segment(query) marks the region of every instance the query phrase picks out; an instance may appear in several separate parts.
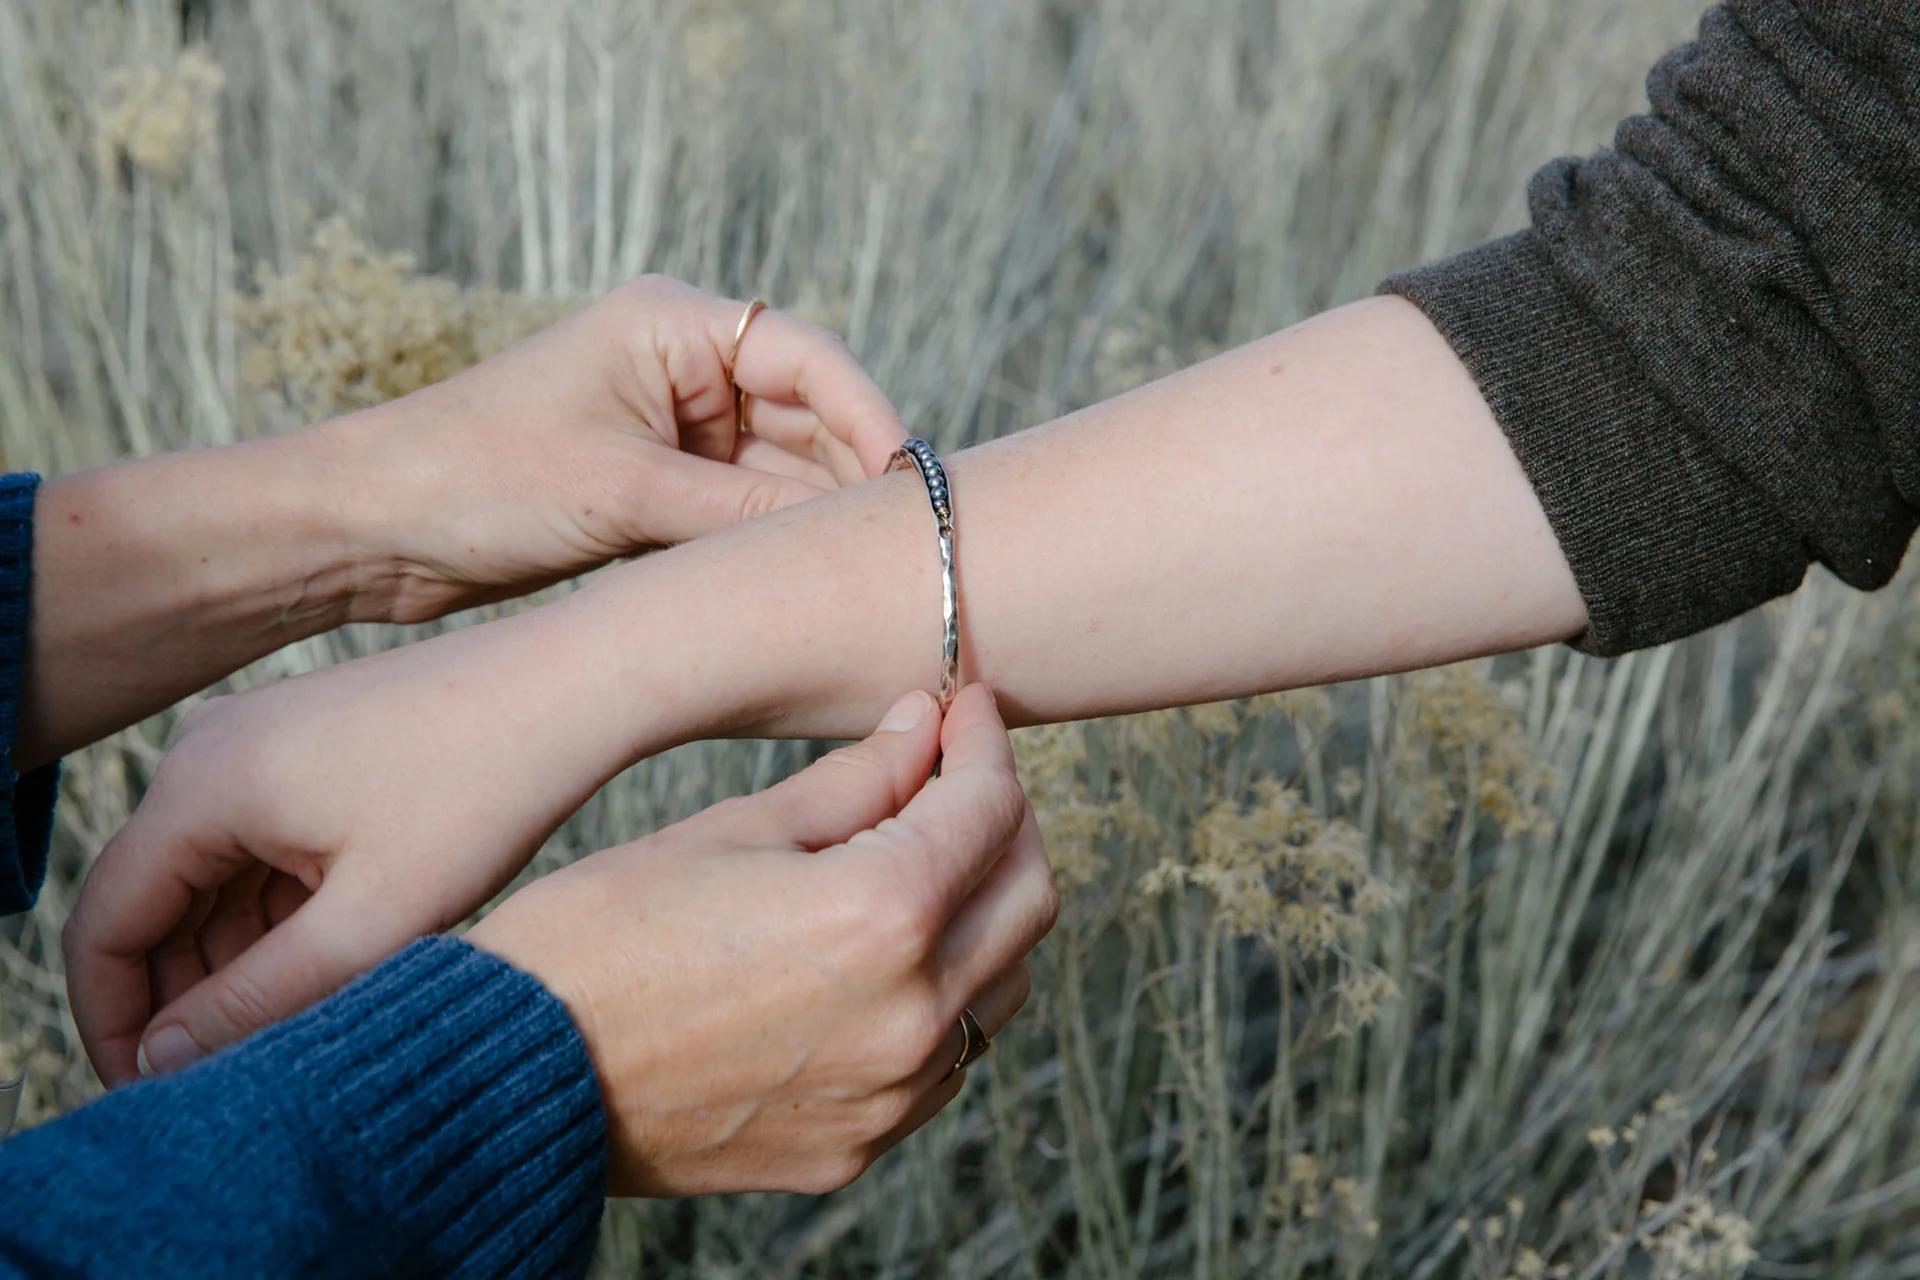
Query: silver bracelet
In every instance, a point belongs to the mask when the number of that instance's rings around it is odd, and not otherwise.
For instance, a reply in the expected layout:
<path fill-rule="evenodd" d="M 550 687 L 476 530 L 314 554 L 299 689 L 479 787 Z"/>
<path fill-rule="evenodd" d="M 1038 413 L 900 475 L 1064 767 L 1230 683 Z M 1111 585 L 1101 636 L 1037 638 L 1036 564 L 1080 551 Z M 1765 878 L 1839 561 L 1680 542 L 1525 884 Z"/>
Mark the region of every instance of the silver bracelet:
<path fill-rule="evenodd" d="M 954 535 L 952 498 L 946 472 L 932 446 L 922 439 L 911 438 L 889 459 L 888 472 L 906 469 L 909 465 L 916 469 L 925 485 L 936 526 L 941 566 L 943 605 L 943 642 L 939 700 L 943 710 L 950 704 L 957 690 L 959 679 L 959 628 L 956 578 L 953 555 Z"/>

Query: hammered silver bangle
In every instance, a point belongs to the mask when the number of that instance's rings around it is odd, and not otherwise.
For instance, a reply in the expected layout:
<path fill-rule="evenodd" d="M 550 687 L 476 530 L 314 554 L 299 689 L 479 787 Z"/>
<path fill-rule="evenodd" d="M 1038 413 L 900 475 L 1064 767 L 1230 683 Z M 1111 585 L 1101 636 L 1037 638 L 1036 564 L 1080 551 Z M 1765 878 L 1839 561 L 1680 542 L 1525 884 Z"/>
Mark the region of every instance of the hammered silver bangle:
<path fill-rule="evenodd" d="M 935 522 L 941 569 L 943 617 L 942 660 L 938 698 L 943 710 L 951 703 L 959 684 L 959 627 L 954 550 L 953 502 L 946 472 L 932 446 L 922 439 L 909 438 L 890 459 L 886 470 L 890 472 L 913 467 L 924 483 Z"/>

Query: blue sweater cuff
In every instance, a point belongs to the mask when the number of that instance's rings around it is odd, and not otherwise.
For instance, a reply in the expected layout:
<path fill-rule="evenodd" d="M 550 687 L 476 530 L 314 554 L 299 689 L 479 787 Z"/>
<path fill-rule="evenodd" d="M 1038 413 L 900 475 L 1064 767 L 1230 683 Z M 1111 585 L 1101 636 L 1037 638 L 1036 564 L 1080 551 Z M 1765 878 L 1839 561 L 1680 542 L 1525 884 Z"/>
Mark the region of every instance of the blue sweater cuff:
<path fill-rule="evenodd" d="M 395 1272 L 485 1277 L 583 1273 L 591 1253 L 605 1194 L 607 1142 L 597 1076 L 569 1013 L 538 981 L 463 941 L 442 937 L 417 942 L 332 998 L 243 1045 L 251 1074 L 273 1088 L 299 1080 L 286 1099 L 302 1112 L 296 1124 L 335 1167 L 321 1180 L 358 1204 L 346 1219 L 360 1218 L 393 1242 L 388 1262 Z"/>
<path fill-rule="evenodd" d="M 353 1280 L 372 1275 L 579 1276 L 587 1267 L 604 1199 L 606 1140 L 598 1083 L 583 1043 L 562 1003 L 532 978 L 461 941 L 439 937 L 414 944 L 330 999 L 184 1071 L 131 1085 L 0 1145 L 0 1186 L 34 1194 L 0 1219 L 0 1275 L 271 1277 Z"/>
<path fill-rule="evenodd" d="M 40 477 L 29 472 L 0 476 L 0 916 L 30 909 L 44 877 L 58 783 L 58 764 L 47 765 L 22 777 L 12 766 L 11 753 L 17 733 L 29 629 L 33 581 L 33 509 Z"/>

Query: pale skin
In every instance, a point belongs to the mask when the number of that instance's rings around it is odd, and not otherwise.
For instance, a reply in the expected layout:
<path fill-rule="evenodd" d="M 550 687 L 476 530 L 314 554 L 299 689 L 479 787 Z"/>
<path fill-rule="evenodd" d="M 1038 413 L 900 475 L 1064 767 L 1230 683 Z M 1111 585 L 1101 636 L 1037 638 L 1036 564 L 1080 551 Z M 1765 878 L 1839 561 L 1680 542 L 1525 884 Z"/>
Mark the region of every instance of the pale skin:
<path fill-rule="evenodd" d="M 185 1034 L 191 1057 L 314 999 L 414 936 L 455 922 L 507 880 L 562 818 L 621 768 L 670 745 L 710 735 L 852 736 L 868 731 L 902 687 L 933 687 L 937 664 L 938 591 L 930 516 L 913 476 L 893 474 L 611 572 L 563 601 L 530 613 L 217 702 L 190 722 L 139 813 L 101 858 L 68 934 L 75 1013 L 97 1066 L 111 1083 L 133 1075 L 135 1046 Z M 1010 723 L 1031 723 L 1177 705 L 1421 666 L 1573 637 L 1586 625 L 1582 599 L 1536 499 L 1471 378 L 1431 325 L 1407 303 L 1382 298 L 1344 308 L 1067 419 L 951 457 L 968 678 L 992 686 Z M 271 870 L 300 886 L 292 918 L 262 910 L 253 881 Z"/>
<path fill-rule="evenodd" d="M 616 557 L 696 537 L 877 473 L 906 433 L 892 408 L 836 338 L 774 312 L 761 313 L 732 373 L 754 397 L 753 434 L 736 434 L 728 363 L 742 306 L 669 280 L 641 280 L 467 373 L 392 404 L 267 442 L 130 463 L 49 482 L 37 502 L 34 622 L 15 766 L 28 769 L 145 715 L 279 645 L 351 620 L 413 621 L 526 591 Z M 963 1084 L 961 1010 L 996 1035 L 1029 994 L 1025 955 L 1051 927 L 1059 901 L 993 697 L 980 686 L 963 690 L 948 714 L 919 691 L 901 698 L 874 734 L 772 789 L 582 861 L 514 896 L 470 932 L 471 940 L 532 974 L 569 1009 L 597 1073 L 608 1134 L 609 1191 L 622 1195 L 837 1188 L 938 1111 Z M 266 854 L 183 901 L 181 926 L 154 954 L 151 980 L 163 991 L 237 957 L 264 929 L 344 958 L 361 940 L 309 934 L 326 916 L 298 907 L 325 878 L 348 884 L 276 837 L 262 775 L 227 782 Z M 420 792 L 336 796 L 342 812 L 372 800 L 454 833 L 464 797 Z M 170 761 L 250 753 L 225 715 L 198 714 Z M 287 1006 L 234 971 L 217 1005 L 240 1019 L 267 1019 Z M 489 896 L 500 857 L 455 872 L 456 895 Z M 82 974 L 94 963 L 84 908 L 66 938 Z M 110 1081 L 133 1073 L 133 1039 L 102 1066 Z M 217 819 L 198 848 L 225 865 Z M 492 847 L 528 816 L 504 811 Z M 187 793 L 168 781 L 153 810 Z M 514 730 L 506 719 L 480 728 L 481 737 Z M 528 780 L 499 775 L 509 796 Z"/>
<path fill-rule="evenodd" d="M 43 484 L 35 509 L 36 596 L 14 763 L 25 771 L 147 716 L 285 644 L 354 621 L 418 621 L 534 589 L 625 554 L 694 538 L 876 473 L 905 433 L 892 407 L 834 336 L 774 312 L 762 314 L 737 374 L 756 393 L 757 433 L 736 437 L 726 365 L 742 306 L 659 276 L 635 281 L 496 358 L 402 400 L 273 440 L 94 469 Z"/>
<path fill-rule="evenodd" d="M 988 1035 L 998 1034 L 1029 996 L 1025 955 L 1053 926 L 1059 903 L 1036 823 L 1015 774 L 1011 744 L 985 687 L 964 688 L 944 718 L 926 693 L 903 697 L 872 737 L 759 794 L 717 806 L 664 832 L 591 856 L 520 890 L 473 928 L 468 938 L 540 978 L 570 1009 L 603 1084 L 612 1194 L 684 1195 L 755 1189 L 821 1193 L 842 1187 L 948 1103 L 961 1087 L 959 1015 L 968 1008 Z"/>
<path fill-rule="evenodd" d="M 951 458 L 967 677 L 991 683 L 1011 723 L 1039 723 L 1180 705 L 1411 668 L 1570 638 L 1585 629 L 1584 603 L 1537 500 L 1470 376 L 1420 312 L 1395 298 L 1345 307 L 1114 400 Z M 646 739 L 620 741 L 615 721 L 654 728 L 658 663 L 712 680 L 672 739 L 716 732 L 835 737 L 861 732 L 902 684 L 932 687 L 937 675 L 938 586 L 927 512 L 911 476 L 894 475 L 609 576 L 524 629 L 579 656 L 570 705 L 609 733 L 607 749 L 633 756 Z M 689 621 L 676 651 L 662 631 L 663 614 Z M 637 690 L 641 697 L 606 715 L 605 690 Z"/>

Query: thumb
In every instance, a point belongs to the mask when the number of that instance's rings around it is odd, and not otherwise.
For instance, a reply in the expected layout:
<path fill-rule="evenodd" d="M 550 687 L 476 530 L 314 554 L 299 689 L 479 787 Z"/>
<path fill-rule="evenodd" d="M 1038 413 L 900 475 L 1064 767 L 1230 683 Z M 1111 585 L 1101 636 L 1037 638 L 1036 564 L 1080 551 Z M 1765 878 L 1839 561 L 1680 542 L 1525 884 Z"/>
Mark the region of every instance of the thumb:
<path fill-rule="evenodd" d="M 368 913 L 350 910 L 344 887 L 331 880 L 286 920 L 270 930 L 227 965 L 211 973 L 156 1013 L 141 1039 L 137 1059 L 141 1075 L 165 1074 L 182 1068 L 324 998 L 407 941 L 405 936 L 386 937 L 365 927 Z"/>
<path fill-rule="evenodd" d="M 652 541 L 676 544 L 719 532 L 778 509 L 820 496 L 824 490 L 803 480 L 677 451 L 649 450 L 651 473 L 647 479 L 647 510 L 642 513 Z"/>
<path fill-rule="evenodd" d="M 933 696 L 916 690 L 898 699 L 869 738 L 828 754 L 804 770 L 744 800 L 707 811 L 709 820 L 726 826 L 725 837 L 741 844 L 795 847 L 811 852 L 837 845 L 897 814 L 926 784 L 938 754 L 940 713 Z"/>
<path fill-rule="evenodd" d="M 929 899 L 939 904 L 939 919 L 946 920 L 1004 855 L 1030 817 L 1031 808 L 1018 776 L 1013 745 L 993 697 L 985 685 L 972 684 L 958 692 L 942 724 L 941 776 L 926 783 L 900 812 L 900 823 L 879 835 L 891 838 L 849 842 L 848 855 L 858 858 L 880 857 L 897 863 L 902 839 L 910 840 L 917 856 L 906 862 L 924 877 Z"/>

